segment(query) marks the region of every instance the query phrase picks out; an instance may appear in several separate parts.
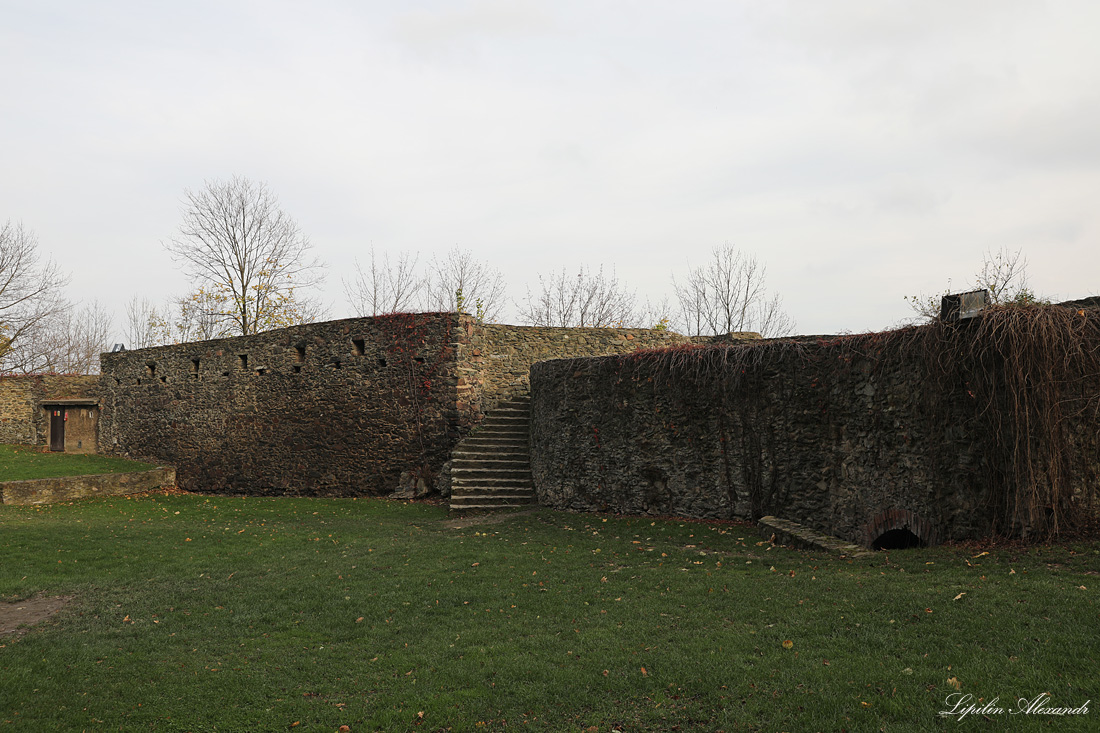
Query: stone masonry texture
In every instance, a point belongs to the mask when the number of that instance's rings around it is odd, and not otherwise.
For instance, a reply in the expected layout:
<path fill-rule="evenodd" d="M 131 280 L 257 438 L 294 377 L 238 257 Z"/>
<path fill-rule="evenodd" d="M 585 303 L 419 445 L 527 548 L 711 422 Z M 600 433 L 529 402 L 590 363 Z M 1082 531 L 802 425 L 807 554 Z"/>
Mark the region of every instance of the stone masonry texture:
<path fill-rule="evenodd" d="M 408 481 L 433 486 L 454 445 L 495 405 L 526 389 L 531 364 L 549 358 L 574 355 L 629 353 L 639 348 L 685 343 L 687 338 L 670 332 L 641 329 L 558 329 L 478 324 L 466 314 L 392 314 L 311 324 L 246 336 L 102 355 L 100 445 L 103 452 L 176 466 L 179 486 L 186 490 L 272 495 L 350 496 L 388 493 L 405 488 Z"/>
<path fill-rule="evenodd" d="M 864 546 L 885 529 L 907 527 L 927 543 L 987 535 L 991 524 L 983 461 L 965 388 L 942 402 L 947 412 L 931 413 L 922 397 L 926 388 L 913 367 L 897 360 L 860 358 L 823 341 L 706 347 L 684 353 L 679 361 L 647 355 L 557 360 L 536 364 L 531 373 L 531 443 L 532 471 L 540 503 L 563 509 L 714 518 L 778 516 Z M 1097 425 L 1083 426 L 1095 437 Z"/>
<path fill-rule="evenodd" d="M 49 427 L 48 416 L 39 406 L 52 400 L 94 399 L 98 396 L 99 380 L 98 376 L 45 374 L 24 376 L 20 375 L 0 376 L 0 444 L 47 445 Z M 91 435 L 94 443 L 94 427 Z"/>

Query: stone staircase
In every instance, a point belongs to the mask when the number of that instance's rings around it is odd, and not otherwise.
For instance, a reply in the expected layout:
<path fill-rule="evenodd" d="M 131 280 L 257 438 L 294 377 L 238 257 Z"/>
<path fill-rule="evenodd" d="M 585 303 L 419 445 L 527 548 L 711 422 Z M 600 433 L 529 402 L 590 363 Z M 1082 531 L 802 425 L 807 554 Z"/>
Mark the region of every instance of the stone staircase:
<path fill-rule="evenodd" d="M 531 475 L 529 457 L 529 429 L 530 395 L 524 394 L 512 398 L 489 412 L 483 420 L 452 452 L 450 507 L 452 511 L 483 510 L 527 507 L 537 503 Z"/>

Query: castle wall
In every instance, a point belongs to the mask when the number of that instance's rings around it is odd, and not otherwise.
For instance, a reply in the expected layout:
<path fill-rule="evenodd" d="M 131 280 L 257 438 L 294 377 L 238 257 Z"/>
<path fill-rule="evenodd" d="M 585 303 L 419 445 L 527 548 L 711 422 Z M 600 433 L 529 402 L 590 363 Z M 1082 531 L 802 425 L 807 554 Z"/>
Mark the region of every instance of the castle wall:
<path fill-rule="evenodd" d="M 992 430 L 1006 430 L 995 413 L 978 408 L 964 378 L 949 385 L 945 394 L 927 380 L 919 366 L 857 337 L 857 342 L 763 342 L 758 345 L 695 347 L 669 353 L 548 361 L 532 368 L 531 466 L 540 503 L 564 509 L 717 518 L 779 516 L 859 544 L 868 544 L 888 529 L 908 529 L 926 543 L 989 535 L 994 517 L 990 476 L 1000 476 L 1005 467 L 991 464 L 986 446 Z M 1078 440 L 1077 489 L 1095 493 L 1098 426 L 1094 415 L 1090 423 L 1073 426 L 1068 432 Z"/>
<path fill-rule="evenodd" d="M 453 314 L 396 314 L 305 325 L 246 336 L 101 355 L 103 410 L 100 429 L 102 450 L 115 454 L 175 466 L 180 487 L 189 490 L 270 495 L 350 496 L 393 492 L 402 478 L 429 485 L 453 446 L 479 417 L 473 405 L 457 397 L 456 351 L 468 340 L 473 320 Z"/>
<path fill-rule="evenodd" d="M 533 364 L 552 359 L 583 356 L 597 356 L 629 353 L 639 349 L 664 347 L 691 342 L 689 338 L 667 330 L 642 329 L 534 327 L 491 324 L 480 324 L 471 331 L 469 342 L 461 353 L 463 363 L 458 370 L 471 385 L 471 398 L 477 401 L 483 411 L 487 411 L 516 392 L 529 390 L 529 373 Z"/>
<path fill-rule="evenodd" d="M 10 375 L 0 377 L 0 443 L 32 445 L 46 445 L 49 437 L 49 414 L 40 405 L 53 400 L 94 399 L 98 397 L 99 377 L 84 375 Z M 81 442 L 81 452 L 90 441 L 94 451 L 95 432 L 94 409 L 88 405 L 75 408 L 73 415 L 74 440 L 71 447 L 76 451 L 76 443 Z M 70 449 L 68 431 L 66 437 L 66 450 Z"/>

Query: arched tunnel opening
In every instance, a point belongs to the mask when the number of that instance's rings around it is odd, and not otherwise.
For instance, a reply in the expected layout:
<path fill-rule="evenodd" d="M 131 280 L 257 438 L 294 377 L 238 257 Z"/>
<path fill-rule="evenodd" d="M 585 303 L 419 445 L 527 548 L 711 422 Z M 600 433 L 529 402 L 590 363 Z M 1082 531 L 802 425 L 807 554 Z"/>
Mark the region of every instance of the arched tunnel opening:
<path fill-rule="evenodd" d="M 888 550 L 907 549 L 924 547 L 925 543 L 922 539 L 907 528 L 896 528 L 885 531 L 872 542 L 872 549 L 876 550 Z"/>

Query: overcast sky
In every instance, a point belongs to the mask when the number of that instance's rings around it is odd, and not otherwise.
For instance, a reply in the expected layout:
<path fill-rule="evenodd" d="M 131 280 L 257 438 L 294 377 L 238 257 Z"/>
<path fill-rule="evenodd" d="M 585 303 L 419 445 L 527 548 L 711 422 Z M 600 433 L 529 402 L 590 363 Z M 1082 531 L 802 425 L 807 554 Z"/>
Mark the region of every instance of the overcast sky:
<path fill-rule="evenodd" d="M 419 253 L 422 262 L 457 245 L 498 266 L 518 301 L 541 273 L 603 264 L 643 298 L 671 296 L 671 281 L 727 241 L 758 257 L 801 334 L 884 329 L 911 315 L 903 295 L 967 285 L 987 250 L 1023 249 L 1035 291 L 1064 300 L 1100 293 L 1100 4 L 1092 0 L 848 0 L 680 2 L 536 0 L 417 2 L 231 0 L 174 2 L 0 0 L 0 220 L 20 221 L 37 234 L 41 248 L 71 272 L 70 298 L 100 301 L 114 312 L 121 334 L 124 305 L 134 294 L 158 301 L 187 290 L 187 283 L 161 244 L 177 232 L 184 191 L 237 174 L 266 183 L 307 234 L 328 271 L 325 297 L 334 318 L 350 315 L 340 281 L 372 242 L 379 251 Z"/>

